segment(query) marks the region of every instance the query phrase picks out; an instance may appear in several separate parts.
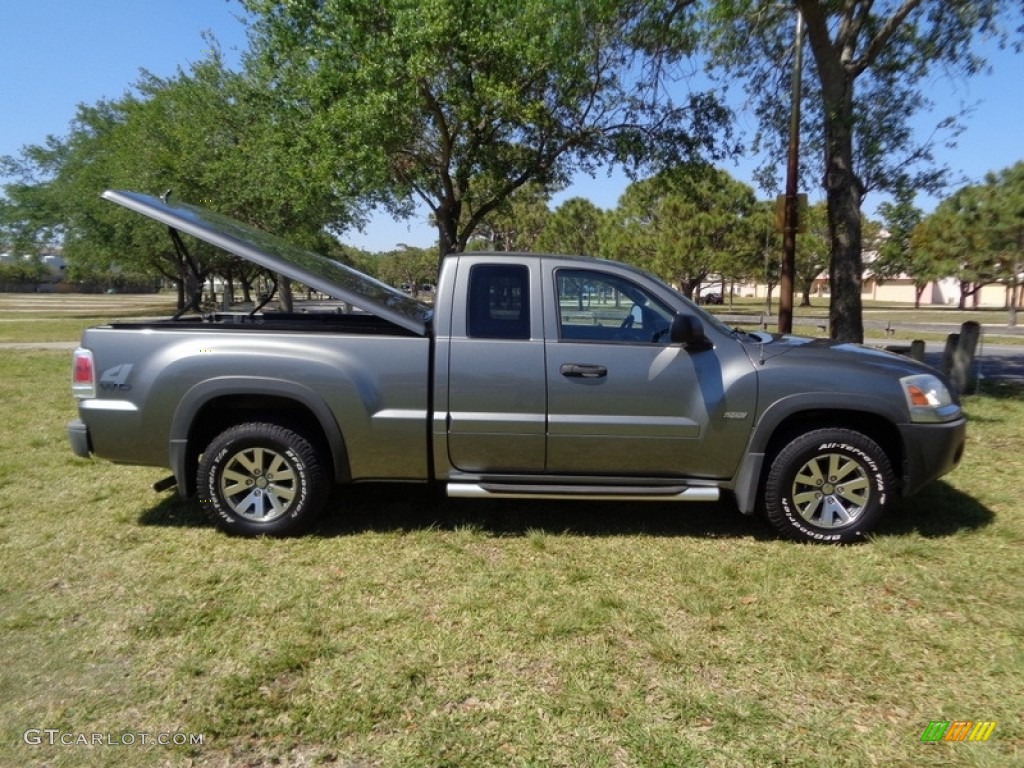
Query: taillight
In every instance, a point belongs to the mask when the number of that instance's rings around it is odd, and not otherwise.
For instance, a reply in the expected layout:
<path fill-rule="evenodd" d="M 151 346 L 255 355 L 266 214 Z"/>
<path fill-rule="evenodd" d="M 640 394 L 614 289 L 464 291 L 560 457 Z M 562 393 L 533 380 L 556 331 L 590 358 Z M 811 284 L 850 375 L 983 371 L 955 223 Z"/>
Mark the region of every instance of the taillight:
<path fill-rule="evenodd" d="M 78 347 L 73 354 L 72 383 L 72 393 L 77 398 L 94 398 L 96 393 L 93 356 L 91 351 Z"/>

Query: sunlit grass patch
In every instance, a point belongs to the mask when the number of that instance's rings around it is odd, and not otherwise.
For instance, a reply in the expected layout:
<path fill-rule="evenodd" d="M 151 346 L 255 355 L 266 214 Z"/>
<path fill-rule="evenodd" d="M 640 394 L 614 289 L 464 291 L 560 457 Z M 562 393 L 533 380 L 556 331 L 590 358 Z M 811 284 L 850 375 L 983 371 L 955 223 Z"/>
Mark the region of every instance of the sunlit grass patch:
<path fill-rule="evenodd" d="M 968 451 L 960 469 L 899 505 L 868 543 L 839 549 L 779 542 L 762 522 L 741 517 L 729 503 L 684 506 L 450 501 L 421 489 L 365 486 L 336 492 L 331 512 L 310 536 L 288 540 L 237 540 L 218 533 L 192 505 L 148 488 L 167 471 L 74 458 L 62 433 L 75 408 L 68 390 L 69 353 L 8 353 L 0 386 L 0 556 L 0 629 L 2 636 L 0 764 L 63 766 L 237 765 L 462 766 L 1008 765 L 1018 760 L 1024 741 L 1019 715 L 1024 709 L 1024 529 L 1018 491 L 1024 465 L 1024 389 L 991 383 L 965 403 L 970 418 Z M 204 734 L 202 747 L 57 747 L 25 744 L 24 732 L 33 727 L 86 733 L 179 732 Z M 929 720 L 990 719 L 998 723 L 986 744 L 921 744 Z"/>

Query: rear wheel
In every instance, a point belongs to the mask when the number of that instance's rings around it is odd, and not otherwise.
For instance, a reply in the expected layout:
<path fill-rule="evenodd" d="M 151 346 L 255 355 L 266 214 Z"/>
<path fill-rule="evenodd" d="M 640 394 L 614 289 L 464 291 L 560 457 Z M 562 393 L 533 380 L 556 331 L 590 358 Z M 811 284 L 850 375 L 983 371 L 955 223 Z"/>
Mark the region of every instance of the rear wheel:
<path fill-rule="evenodd" d="M 200 461 L 196 482 L 201 503 L 214 523 L 227 533 L 248 536 L 268 535 L 279 536 L 299 533 L 309 526 L 324 507 L 329 491 L 321 460 L 312 443 L 302 434 L 277 424 L 254 422 L 234 426 L 223 432 L 210 443 Z"/>
<path fill-rule="evenodd" d="M 858 432 L 839 428 L 815 430 L 795 438 L 776 455 L 767 474 L 764 499 L 768 519 L 783 535 L 801 541 L 844 543 L 860 539 L 877 523 L 894 488 L 893 474 L 887 455 L 873 440 Z"/>

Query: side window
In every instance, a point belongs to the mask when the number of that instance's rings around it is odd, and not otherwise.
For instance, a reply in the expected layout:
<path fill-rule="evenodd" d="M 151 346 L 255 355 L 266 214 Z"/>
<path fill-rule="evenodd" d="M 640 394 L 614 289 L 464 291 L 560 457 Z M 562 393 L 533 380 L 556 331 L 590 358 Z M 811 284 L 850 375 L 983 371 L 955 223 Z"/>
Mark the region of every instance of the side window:
<path fill-rule="evenodd" d="M 529 269 L 524 265 L 475 265 L 470 270 L 467 328 L 468 336 L 476 338 L 515 339 L 530 339 L 530 322 Z"/>
<path fill-rule="evenodd" d="M 590 270 L 563 269 L 556 272 L 560 333 L 561 340 L 632 343 L 668 343 L 668 333 L 673 317 L 671 310 L 634 283 L 614 275 Z"/>

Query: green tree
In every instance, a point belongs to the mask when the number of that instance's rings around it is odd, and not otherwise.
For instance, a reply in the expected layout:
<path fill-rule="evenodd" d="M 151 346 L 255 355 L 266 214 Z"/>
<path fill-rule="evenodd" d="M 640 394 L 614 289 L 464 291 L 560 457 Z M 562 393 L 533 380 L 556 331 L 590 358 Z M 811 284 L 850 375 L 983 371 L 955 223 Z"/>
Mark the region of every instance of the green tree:
<path fill-rule="evenodd" d="M 158 241 L 151 236 L 157 229 L 143 225 L 140 217 L 132 217 L 99 200 L 99 192 L 129 178 L 128 168 L 138 150 L 128 140 L 125 127 L 128 113 L 138 106 L 138 98 L 127 95 L 119 100 L 79 106 L 67 138 L 48 137 L 44 144 L 24 147 L 18 158 L 3 158 L 4 175 L 15 180 L 5 185 L 6 204 L 2 212 L 3 226 L 14 234 L 15 242 L 32 243 L 36 249 L 60 246 L 69 265 L 69 276 L 73 281 L 99 274 L 141 275 L 152 274 L 161 269 L 164 259 L 174 263 L 178 261 L 165 235 Z"/>
<path fill-rule="evenodd" d="M 923 219 L 913 232 L 911 239 L 912 261 L 910 265 L 915 281 L 955 276 L 960 284 L 959 308 L 964 309 L 968 298 L 977 295 L 983 286 L 996 281 L 999 277 L 999 262 L 991 246 L 991 239 L 984 225 L 986 216 L 985 194 L 979 186 L 967 186 L 941 202 L 934 212 Z"/>
<path fill-rule="evenodd" d="M 6 290 L 12 287 L 23 288 L 27 286 L 33 286 L 46 280 L 49 276 L 49 272 L 44 264 L 36 256 L 28 255 L 15 261 L 0 262 L 0 290 Z M 0 253 L 5 252 L 1 248 Z"/>
<path fill-rule="evenodd" d="M 821 202 L 807 208 L 806 213 L 805 232 L 797 235 L 797 246 L 794 267 L 794 285 L 801 295 L 800 306 L 811 306 L 810 294 L 814 281 L 828 268 L 830 253 L 830 236 L 826 204 Z"/>
<path fill-rule="evenodd" d="M 431 285 L 436 281 L 437 269 L 435 255 L 430 249 L 416 248 L 406 246 L 393 251 L 378 255 L 373 259 L 376 263 L 375 271 L 379 279 L 389 284 L 407 291 L 414 296 L 420 294 L 423 285 Z"/>
<path fill-rule="evenodd" d="M 692 298 L 695 291 L 710 274 L 723 272 L 736 254 L 750 249 L 750 229 L 745 225 L 755 214 L 756 202 L 753 190 L 729 176 L 726 172 L 704 166 L 677 168 L 631 184 L 623 194 L 613 215 L 615 226 L 605 249 L 621 260 L 634 263 L 678 284 L 685 295 Z"/>
<path fill-rule="evenodd" d="M 1018 310 L 1024 300 L 1024 160 L 997 173 L 991 173 L 986 176 L 984 188 L 985 206 L 982 225 L 988 237 L 1001 279 L 1007 283 L 1007 303 L 1009 311 L 1009 325 L 1016 326 Z"/>
<path fill-rule="evenodd" d="M 919 308 L 922 295 L 930 283 L 957 274 L 958 265 L 944 240 L 948 224 L 941 216 L 925 217 L 911 230 L 904 263 L 904 273 L 912 279 L 915 292 L 915 308 Z"/>
<path fill-rule="evenodd" d="M 241 281 L 246 291 L 255 274 L 252 268 L 202 243 L 189 243 L 189 259 L 174 247 L 165 230 L 98 198 L 104 188 L 130 188 L 159 194 L 170 189 L 173 198 L 209 207 L 268 230 L 287 232 L 292 240 L 311 247 L 330 248 L 331 241 L 324 228 L 340 231 L 353 220 L 343 186 L 310 148 L 302 145 L 302 133 L 296 129 L 297 112 L 268 112 L 265 95 L 252 76 L 226 70 L 215 46 L 209 57 L 166 79 L 144 72 L 132 91 L 120 98 L 79 107 L 67 138 L 48 138 L 44 145 L 24 147 L 18 158 L 4 158 L 3 171 L 16 180 L 4 187 L 8 200 L 0 214 L 4 226 L 19 238 L 44 246 L 60 241 L 73 273 L 117 271 L 122 274 L 161 275 L 178 285 L 181 308 L 201 290 L 205 278 L 215 273 Z M 285 281 L 278 281 L 283 292 L 289 287 Z"/>
<path fill-rule="evenodd" d="M 911 235 L 923 218 L 923 212 L 914 205 L 915 191 L 911 189 L 902 189 L 897 191 L 892 202 L 884 202 L 879 206 L 878 211 L 887 235 L 879 245 L 877 258 L 871 266 L 876 277 L 881 280 L 889 279 L 910 273 L 911 251 Z"/>
<path fill-rule="evenodd" d="M 550 214 L 537 242 L 538 249 L 547 252 L 575 255 L 600 256 L 602 249 L 602 232 L 606 214 L 589 200 L 581 197 L 574 197 L 565 201 Z"/>
<path fill-rule="evenodd" d="M 629 38 L 646 3 L 607 0 L 322 0 L 242 0 L 253 16 L 250 38 L 256 58 L 270 75 L 267 92 L 308 115 L 308 135 L 334 153 L 333 168 L 360 187 L 366 199 L 384 202 L 392 211 L 408 213 L 415 201 L 427 204 L 438 229 L 439 255 L 464 249 L 477 227 L 515 191 L 528 182 L 554 187 L 606 161 L 638 162 L 700 156 L 714 151 L 715 133 L 727 115 L 712 95 L 695 93 L 680 104 L 670 101 L 664 89 L 637 86 L 636 73 L 644 66 Z"/>
<path fill-rule="evenodd" d="M 529 251 L 535 249 L 538 238 L 545 229 L 550 213 L 547 206 L 549 192 L 540 185 L 528 183 L 515 191 L 482 221 L 467 246 L 469 250 L 518 251 Z"/>
<path fill-rule="evenodd" d="M 886 202 L 878 206 L 886 236 L 880 238 L 877 260 L 870 266 L 879 282 L 905 276 L 913 280 L 915 295 L 915 308 L 919 308 L 923 292 L 932 281 L 951 276 L 948 274 L 939 274 L 946 268 L 942 259 L 932 259 L 931 247 L 925 246 L 922 251 L 922 244 L 931 242 L 935 231 L 922 227 L 924 213 L 913 204 L 915 192 L 909 189 L 902 189 L 897 191 L 892 202 Z"/>
<path fill-rule="evenodd" d="M 736 221 L 742 235 L 741 246 L 733 258 L 727 263 L 722 272 L 723 277 L 731 281 L 746 280 L 766 284 L 765 312 L 770 315 L 772 311 L 772 294 L 781 279 L 782 235 L 776 227 L 776 200 L 769 201 L 757 201 L 750 215 Z M 732 294 L 730 293 L 730 306 L 732 302 Z"/>
<path fill-rule="evenodd" d="M 794 11 L 799 10 L 806 24 L 811 76 L 804 78 L 806 127 L 804 145 L 819 157 L 811 164 L 813 177 L 823 179 L 829 214 L 831 249 L 829 275 L 831 293 L 830 326 L 833 339 L 861 342 L 863 335 L 861 296 L 862 262 L 861 205 L 870 189 L 934 188 L 944 176 L 933 164 L 932 140 L 915 141 L 912 118 L 931 106 L 924 88 L 937 69 L 948 73 L 972 75 L 985 66 L 975 48 L 979 38 L 1002 35 L 1000 25 L 1012 25 L 1011 16 L 1021 14 L 1021 4 L 1012 0 L 872 0 L 793 0 L 789 4 L 756 0 L 717 0 L 700 4 L 712 63 L 731 77 L 743 77 L 761 123 L 759 146 L 770 146 L 780 158 L 789 112 L 789 64 L 794 36 Z M 950 128 L 953 122 L 944 118 L 942 124 Z"/>
<path fill-rule="evenodd" d="M 957 248 L 952 247 L 947 237 L 956 224 L 950 211 L 938 210 L 923 219 L 911 233 L 907 266 L 907 273 L 914 279 L 915 293 L 915 307 L 919 307 L 921 295 L 929 282 L 958 274 L 962 252 Z M 960 307 L 964 307 L 964 295 L 961 294 Z"/>

